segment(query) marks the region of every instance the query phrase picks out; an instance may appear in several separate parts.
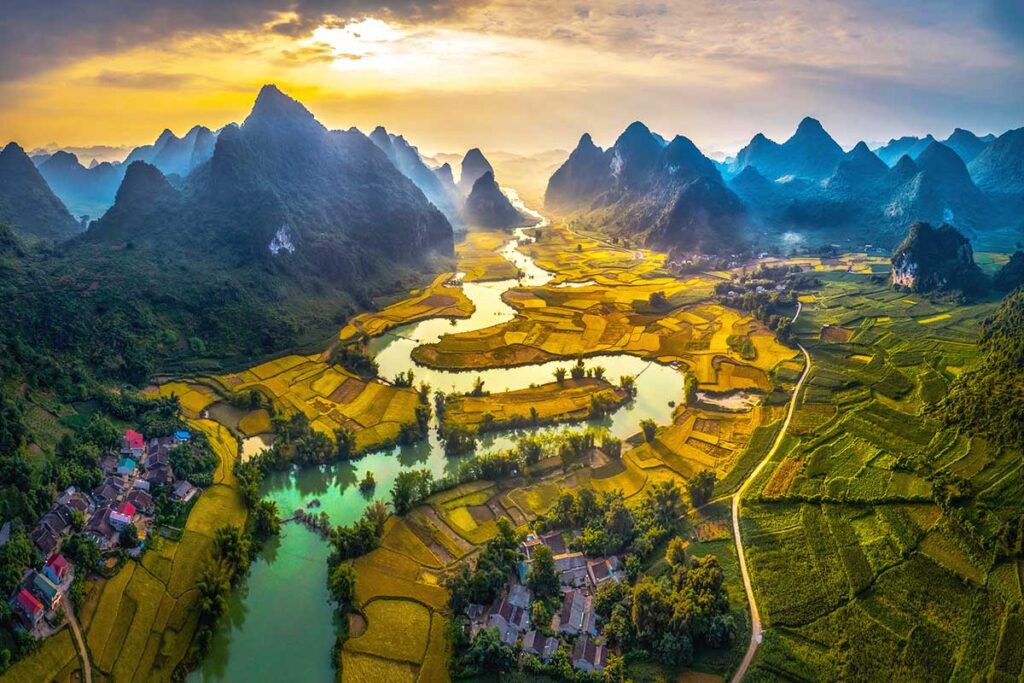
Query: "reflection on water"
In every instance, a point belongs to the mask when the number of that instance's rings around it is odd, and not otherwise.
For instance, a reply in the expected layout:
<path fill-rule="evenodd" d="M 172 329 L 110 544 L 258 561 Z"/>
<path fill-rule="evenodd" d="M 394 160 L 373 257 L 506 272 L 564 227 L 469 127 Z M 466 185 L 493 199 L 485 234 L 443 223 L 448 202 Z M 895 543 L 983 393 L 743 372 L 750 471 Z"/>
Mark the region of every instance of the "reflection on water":
<path fill-rule="evenodd" d="M 326 586 L 327 543 L 297 524 L 284 525 L 280 539 L 269 545 L 252 569 L 245 587 L 232 595 L 230 618 L 218 629 L 211 652 L 190 681 L 250 680 L 331 681 L 330 654 L 334 638 L 333 617 Z M 368 344 L 385 378 L 413 368 L 417 383 L 425 381 L 436 390 L 467 393 L 479 376 L 489 391 L 513 390 L 553 381 L 555 367 L 570 367 L 571 361 L 553 361 L 536 365 L 454 373 L 422 367 L 412 361 L 411 352 L 416 346 L 437 341 L 442 335 L 480 329 L 512 320 L 516 312 L 501 300 L 502 293 L 515 286 L 541 286 L 553 277 L 516 248 L 521 241 L 531 239 L 519 228 L 501 253 L 523 273 L 520 279 L 483 283 L 464 283 L 463 290 L 476 306 L 472 316 L 463 320 L 432 319 L 400 327 Z M 427 468 L 437 478 L 454 471 L 462 459 L 446 457 L 435 429 L 420 443 L 371 454 L 356 461 L 269 474 L 264 483 L 263 495 L 276 503 L 284 518 L 316 499 L 320 505 L 312 510 L 326 513 L 333 524 L 349 524 L 358 519 L 372 500 L 390 500 L 390 491 L 399 472 L 412 468 Z M 604 355 L 586 359 L 587 367 L 603 366 L 611 382 L 626 374 L 636 377 L 637 398 L 608 416 L 591 422 L 623 439 L 635 433 L 641 420 L 649 417 L 662 424 L 672 421 L 671 403 L 683 397 L 683 376 L 670 367 L 626 355 Z M 478 441 L 478 452 L 511 447 L 520 433 L 503 432 L 482 436 Z M 373 493 L 361 494 L 356 483 L 371 471 L 377 483 Z M 242 452 L 251 453 L 267 444 L 258 437 L 244 440 Z M 533 215 L 512 191 L 505 190 L 514 206 Z M 532 432 L 547 432 L 561 427 L 546 427 Z M 546 227 L 544 219 L 536 227 Z"/>

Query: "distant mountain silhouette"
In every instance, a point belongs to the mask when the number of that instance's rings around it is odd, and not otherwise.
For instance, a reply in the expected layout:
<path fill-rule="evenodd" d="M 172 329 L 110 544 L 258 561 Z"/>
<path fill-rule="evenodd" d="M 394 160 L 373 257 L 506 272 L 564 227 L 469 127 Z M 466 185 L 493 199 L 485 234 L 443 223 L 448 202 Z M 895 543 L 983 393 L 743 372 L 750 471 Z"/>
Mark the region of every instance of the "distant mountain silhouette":
<path fill-rule="evenodd" d="M 357 130 L 327 131 L 305 107 L 273 86 L 263 86 L 250 113 L 241 126 L 230 125 L 219 134 L 212 157 L 188 176 L 176 200 L 167 181 L 153 166 L 131 164 L 132 178 L 126 177 L 114 208 L 90 229 L 89 241 L 132 239 L 133 244 L 165 249 L 191 248 L 257 263 L 275 261 L 315 274 L 340 278 L 354 286 L 389 262 L 421 263 L 432 254 L 452 254 L 452 229 L 446 218 L 371 140 Z M 145 210 L 147 194 L 159 210 Z"/>
<path fill-rule="evenodd" d="M 549 181 L 545 198 L 547 207 L 564 212 L 579 212 L 589 221 L 610 232 L 637 237 L 651 244 L 693 250 L 722 251 L 736 245 L 745 215 L 742 201 L 725 186 L 718 170 L 686 137 L 678 136 L 669 143 L 639 122 L 631 123 L 607 151 L 595 146 L 589 135 L 583 135 L 577 147 Z"/>
<path fill-rule="evenodd" d="M 48 239 L 61 239 L 71 236 L 80 230 L 80 226 L 60 200 L 52 191 L 30 158 L 20 146 L 11 141 L 0 153 L 0 221 L 9 223 L 16 229 L 25 234 Z"/>
<path fill-rule="evenodd" d="M 990 203 L 973 182 L 962 159 L 951 149 L 940 143 L 932 141 L 920 154 L 915 162 L 919 172 L 903 184 L 896 188 L 885 209 L 886 216 L 897 223 L 909 224 L 914 221 L 921 220 L 937 223 L 952 223 L 968 229 L 983 229 L 993 213 Z"/>
<path fill-rule="evenodd" d="M 756 135 L 747 146 L 740 151 L 730 169 L 732 174 L 738 173 L 748 166 L 754 166 L 760 174 L 771 180 L 789 177 L 822 180 L 829 176 L 845 155 L 842 149 L 823 128 L 819 121 L 807 116 L 800 123 L 794 134 L 781 145 L 770 140 L 762 134 Z"/>
<path fill-rule="evenodd" d="M 211 157 L 216 143 L 216 135 L 208 128 L 196 125 L 184 137 L 179 138 L 166 128 L 157 139 L 154 144 L 135 148 L 124 161 L 125 168 L 134 161 L 139 160 L 152 164 L 165 175 L 176 175 L 184 177 Z"/>
<path fill-rule="evenodd" d="M 58 151 L 38 165 L 38 169 L 52 189 L 75 216 L 87 216 L 93 218 L 100 216 L 111 206 L 124 174 L 123 165 L 106 162 L 94 165 L 88 169 L 82 165 L 76 155 L 63 151 Z"/>
<path fill-rule="evenodd" d="M 1024 128 L 1018 128 L 1006 132 L 987 145 L 970 163 L 968 167 L 972 178 L 983 191 L 997 195 L 1013 195 L 1024 198 Z"/>
<path fill-rule="evenodd" d="M 992 282 L 994 288 L 1001 291 L 1008 292 L 1014 290 L 1024 284 L 1024 252 L 1018 249 L 1011 256 L 1007 263 L 1005 264 L 994 274 Z"/>
<path fill-rule="evenodd" d="M 458 182 L 458 188 L 464 195 L 468 196 L 471 191 L 476 180 L 488 172 L 494 173 L 493 168 L 478 148 L 472 148 L 466 154 L 462 160 L 460 178 Z"/>
<path fill-rule="evenodd" d="M 454 183 L 449 184 L 424 163 L 416 147 L 409 144 L 402 136 L 390 134 L 383 127 L 379 126 L 368 136 L 385 154 L 397 169 L 412 181 L 436 207 L 440 209 L 453 224 L 459 222 L 463 196 L 454 188 Z M 450 177 L 450 165 L 448 171 Z"/>
<path fill-rule="evenodd" d="M 467 197 L 463 211 L 463 219 L 466 224 L 471 227 L 506 228 L 528 225 L 537 222 L 534 218 L 527 216 L 516 209 L 501 191 L 494 177 L 494 173 L 489 171 L 475 181 L 470 196 Z"/>
<path fill-rule="evenodd" d="M 890 167 L 894 166 L 904 155 L 913 160 L 917 158 L 923 150 L 936 139 L 930 134 L 923 138 L 911 136 L 906 136 L 896 139 L 892 139 L 884 146 L 874 150 L 875 154 Z"/>
<path fill-rule="evenodd" d="M 961 158 L 965 164 L 969 164 L 975 158 L 987 147 L 992 138 L 984 139 L 979 137 L 970 131 L 957 127 L 948 139 L 942 141 L 943 144 L 956 152 Z"/>

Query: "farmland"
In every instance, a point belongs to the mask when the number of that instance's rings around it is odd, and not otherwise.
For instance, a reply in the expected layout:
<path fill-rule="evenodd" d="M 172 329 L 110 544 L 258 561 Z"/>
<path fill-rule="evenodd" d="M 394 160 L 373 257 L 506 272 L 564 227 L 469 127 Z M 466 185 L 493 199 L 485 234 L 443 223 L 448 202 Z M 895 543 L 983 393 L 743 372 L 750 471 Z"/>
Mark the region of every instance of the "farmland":
<path fill-rule="evenodd" d="M 554 382 L 530 388 L 481 396 L 463 395 L 449 396 L 445 412 L 445 423 L 478 429 L 498 429 L 527 424 L 540 425 L 583 420 L 592 416 L 597 405 L 603 411 L 614 409 L 629 399 L 628 393 L 605 380 L 594 378 L 580 378 Z"/>
<path fill-rule="evenodd" d="M 835 676 L 849 680 L 931 680 L 966 679 L 987 674 L 998 680 L 1015 680 L 1021 673 L 1020 661 L 1006 639 L 1016 633 L 1020 598 L 1020 560 L 1002 559 L 978 540 L 993 533 L 1024 501 L 1011 481 L 1020 477 L 1020 455 L 990 447 L 984 440 L 943 430 L 930 410 L 945 393 L 946 385 L 974 358 L 977 329 L 995 304 L 954 305 L 907 297 L 857 273 L 828 273 L 812 304 L 805 306 L 796 330 L 815 362 L 786 441 L 753 485 L 745 501 L 741 523 L 754 587 L 768 630 L 749 675 L 752 680 L 814 680 Z M 951 503 L 936 498 L 936 483 L 947 475 L 963 478 L 970 493 Z"/>
<path fill-rule="evenodd" d="M 460 288 L 449 284 L 454 274 L 445 273 L 440 275 L 427 287 L 421 292 L 413 292 L 410 297 L 401 300 L 379 311 L 360 314 L 347 323 L 339 333 L 339 341 L 346 342 L 359 337 L 374 337 L 398 326 L 423 319 L 440 317 L 459 318 L 469 317 L 473 311 L 473 304 L 463 293 Z"/>
<path fill-rule="evenodd" d="M 213 484 L 197 499 L 179 541 L 162 538 L 143 555 L 140 562 L 128 560 L 113 577 L 88 582 L 86 603 L 78 615 L 91 656 L 93 680 L 126 681 L 143 680 L 170 681 L 176 667 L 185 659 L 197 625 L 197 593 L 195 584 L 212 549 L 214 530 L 225 525 L 244 526 L 247 513 L 232 472 L 238 445 L 225 429 L 207 420 L 189 421 L 192 428 L 206 432 L 220 460 Z M 13 680 L 24 674 L 23 680 L 70 680 L 71 674 L 79 669 L 79 659 L 68 634 L 65 630 L 60 636 L 47 640 L 39 652 L 18 664 Z M 47 673 L 41 674 L 38 667 L 47 667 Z"/>

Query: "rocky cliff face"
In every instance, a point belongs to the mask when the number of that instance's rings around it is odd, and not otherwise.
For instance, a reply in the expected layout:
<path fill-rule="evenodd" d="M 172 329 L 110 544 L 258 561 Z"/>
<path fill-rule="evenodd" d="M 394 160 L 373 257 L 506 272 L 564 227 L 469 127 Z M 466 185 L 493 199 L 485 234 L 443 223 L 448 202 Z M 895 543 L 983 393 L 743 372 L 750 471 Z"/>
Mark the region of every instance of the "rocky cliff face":
<path fill-rule="evenodd" d="M 926 222 L 918 222 L 911 227 L 907 236 L 894 253 L 892 259 L 891 281 L 893 285 L 924 293 L 957 292 L 973 294 L 981 290 L 984 284 L 984 277 L 974 261 L 970 242 L 953 227 L 945 224 L 936 229 Z"/>

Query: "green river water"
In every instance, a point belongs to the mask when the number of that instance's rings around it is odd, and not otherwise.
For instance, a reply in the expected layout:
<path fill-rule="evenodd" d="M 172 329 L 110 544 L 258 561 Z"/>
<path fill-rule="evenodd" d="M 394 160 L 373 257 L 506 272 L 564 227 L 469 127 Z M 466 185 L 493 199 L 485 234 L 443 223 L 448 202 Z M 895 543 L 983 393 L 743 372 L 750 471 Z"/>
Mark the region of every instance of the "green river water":
<path fill-rule="evenodd" d="M 217 631 L 210 653 L 189 681 L 244 681 L 255 680 L 328 682 L 333 680 L 332 649 L 335 638 L 335 616 L 326 587 L 328 543 L 298 524 L 285 524 L 279 538 L 268 543 L 242 586 L 232 595 L 229 613 Z M 501 252 L 525 274 L 521 280 L 463 284 L 463 290 L 477 308 L 471 317 L 463 320 L 432 319 L 407 325 L 371 341 L 370 347 L 385 378 L 412 368 L 417 382 L 426 381 L 434 390 L 467 392 L 479 376 L 489 391 L 504 391 L 552 381 L 555 366 L 569 367 L 572 362 L 558 361 L 514 368 L 464 372 L 439 371 L 417 365 L 409 356 L 415 346 L 437 340 L 443 334 L 479 329 L 512 319 L 515 311 L 500 299 L 502 293 L 515 286 L 540 286 L 550 281 L 552 276 L 517 249 L 519 241 L 530 239 L 519 230 Z M 348 524 L 358 519 L 372 499 L 388 500 L 396 475 L 405 468 L 427 468 L 438 477 L 458 466 L 458 460 L 446 457 L 433 428 L 428 439 L 416 444 L 371 454 L 356 461 L 270 474 L 264 483 L 263 496 L 276 502 L 283 517 L 317 499 L 333 524 Z M 675 369 L 627 355 L 606 355 L 587 359 L 587 366 L 602 365 L 613 382 L 623 375 L 636 375 L 637 398 L 604 419 L 591 421 L 623 439 L 637 432 L 640 420 L 651 418 L 660 424 L 670 423 L 673 409 L 668 402 L 682 399 L 683 377 Z M 506 431 L 478 438 L 478 452 L 512 446 L 517 434 Z M 368 470 L 373 472 L 377 485 L 372 496 L 362 495 L 356 484 Z"/>

